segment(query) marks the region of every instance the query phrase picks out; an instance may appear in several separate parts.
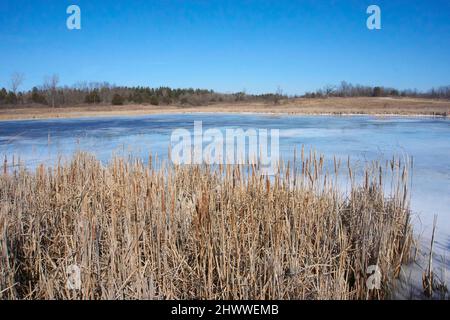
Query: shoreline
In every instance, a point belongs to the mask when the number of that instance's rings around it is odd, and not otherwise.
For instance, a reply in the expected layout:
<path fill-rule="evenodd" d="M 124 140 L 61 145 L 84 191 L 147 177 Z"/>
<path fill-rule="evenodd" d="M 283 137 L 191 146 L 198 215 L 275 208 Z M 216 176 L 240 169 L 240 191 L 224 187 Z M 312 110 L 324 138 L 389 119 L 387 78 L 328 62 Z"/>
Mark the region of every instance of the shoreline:
<path fill-rule="evenodd" d="M 109 117 L 123 117 L 153 115 L 176 114 L 214 113 L 219 114 L 252 114 L 314 116 L 359 116 L 394 117 L 450 118 L 450 101 L 444 100 L 419 99 L 403 98 L 399 99 L 387 98 L 330 98 L 326 99 L 300 99 L 284 102 L 276 105 L 260 103 L 221 103 L 203 106 L 179 106 L 173 105 L 161 106 L 128 104 L 119 106 L 105 105 L 84 105 L 61 108 L 53 108 L 31 105 L 12 108 L 0 108 L 0 121 L 37 120 Z"/>
<path fill-rule="evenodd" d="M 127 113 L 117 112 L 97 113 L 99 112 L 73 113 L 67 113 L 63 115 L 52 115 L 40 117 L 32 116 L 34 117 L 25 116 L 6 118 L 0 118 L 0 122 L 27 121 L 62 120 L 67 120 L 71 119 L 75 120 L 101 118 L 138 117 L 156 115 L 181 115 L 185 114 L 189 115 L 198 114 L 216 114 L 231 115 L 235 114 L 248 115 L 286 116 L 294 116 L 311 117 L 315 116 L 322 117 L 364 117 L 387 118 L 433 118 L 450 120 L 450 115 L 429 114 L 411 113 L 412 114 L 404 113 L 334 113 L 326 112 L 322 113 L 288 112 L 275 112 L 253 111 L 180 111 L 176 111 L 170 112 L 161 110 L 160 112 L 151 112 L 145 113 L 129 112 Z"/>
<path fill-rule="evenodd" d="M 208 112 L 202 111 L 192 111 L 188 112 L 171 112 L 149 113 L 145 113 L 139 114 L 135 113 L 127 114 L 118 114 L 114 113 L 108 114 L 94 114 L 61 116 L 39 117 L 32 117 L 34 118 L 25 117 L 5 119 L 0 119 L 0 123 L 4 122 L 25 121 L 68 120 L 76 120 L 101 118 L 140 117 L 146 116 L 177 115 L 207 114 L 240 115 L 280 116 L 319 117 L 360 117 L 389 118 L 408 118 L 429 119 L 433 119 L 431 118 L 450 120 L 450 115 L 445 116 L 441 115 L 423 114 L 383 114 L 361 113 L 348 113 L 344 114 L 330 113 L 285 113 L 281 112 L 277 113 L 273 112 L 249 112 L 227 111 Z"/>

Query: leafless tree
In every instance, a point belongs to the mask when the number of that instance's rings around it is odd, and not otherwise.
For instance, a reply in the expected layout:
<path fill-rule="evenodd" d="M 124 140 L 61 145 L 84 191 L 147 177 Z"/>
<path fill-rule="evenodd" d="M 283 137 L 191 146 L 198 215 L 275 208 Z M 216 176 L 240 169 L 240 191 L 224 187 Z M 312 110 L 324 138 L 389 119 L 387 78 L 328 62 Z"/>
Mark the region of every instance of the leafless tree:
<path fill-rule="evenodd" d="M 43 89 L 48 92 L 47 93 L 50 99 L 52 107 L 53 109 L 55 106 L 55 101 L 57 92 L 57 88 L 59 81 L 59 76 L 56 74 L 51 75 L 53 76 L 49 76 L 45 77 L 44 82 Z"/>
<path fill-rule="evenodd" d="M 330 96 L 332 94 L 335 92 L 336 88 L 334 85 L 326 85 L 323 90 L 326 97 Z"/>
<path fill-rule="evenodd" d="M 283 89 L 279 86 L 277 86 L 277 89 L 276 94 L 279 96 L 283 96 Z"/>
<path fill-rule="evenodd" d="M 12 75 L 11 73 L 10 82 L 10 87 L 14 94 L 16 94 L 19 88 L 22 84 L 25 78 L 23 73 L 15 72 Z"/>
<path fill-rule="evenodd" d="M 277 89 L 274 95 L 273 96 L 273 102 L 274 104 L 278 104 L 283 97 L 283 89 L 279 86 L 277 86 Z"/>

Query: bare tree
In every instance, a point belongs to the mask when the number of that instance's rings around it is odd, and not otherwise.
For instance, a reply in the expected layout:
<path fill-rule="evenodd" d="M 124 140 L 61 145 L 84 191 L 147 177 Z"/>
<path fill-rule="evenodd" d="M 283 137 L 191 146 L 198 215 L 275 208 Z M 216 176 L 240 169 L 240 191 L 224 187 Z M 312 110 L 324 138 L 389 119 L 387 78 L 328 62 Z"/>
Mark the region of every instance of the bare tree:
<path fill-rule="evenodd" d="M 59 76 L 56 74 L 51 75 L 53 76 L 49 76 L 45 77 L 43 86 L 49 96 L 51 103 L 53 109 L 55 106 L 55 100 L 57 91 L 57 87 L 59 82 Z"/>
<path fill-rule="evenodd" d="M 10 82 L 10 87 L 14 94 L 16 94 L 19 88 L 22 84 L 25 78 L 23 73 L 15 72 L 12 75 L 11 73 Z"/>
<path fill-rule="evenodd" d="M 283 89 L 279 86 L 277 86 L 276 94 L 281 97 L 282 95 L 283 97 Z"/>
<path fill-rule="evenodd" d="M 273 96 L 273 102 L 274 104 L 278 104 L 283 97 L 283 89 L 279 86 L 277 86 L 277 89 L 274 95 Z"/>
<path fill-rule="evenodd" d="M 334 85 L 326 85 L 323 90 L 326 97 L 330 96 L 331 95 L 335 92 L 336 88 Z"/>

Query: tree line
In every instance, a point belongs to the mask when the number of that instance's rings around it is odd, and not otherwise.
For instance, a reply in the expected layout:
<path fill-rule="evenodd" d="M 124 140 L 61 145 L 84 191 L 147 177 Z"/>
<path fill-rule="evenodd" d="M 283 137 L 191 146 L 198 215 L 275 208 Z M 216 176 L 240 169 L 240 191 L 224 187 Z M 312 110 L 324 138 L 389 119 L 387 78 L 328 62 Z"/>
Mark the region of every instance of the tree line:
<path fill-rule="evenodd" d="M 59 86 L 60 79 L 57 74 L 45 77 L 42 85 L 34 87 L 30 90 L 19 90 L 24 80 L 24 75 L 20 73 L 13 73 L 10 78 L 9 89 L 4 88 L 0 89 L 0 105 L 6 106 L 13 105 L 38 105 L 49 106 L 53 108 L 87 104 L 110 104 L 114 105 L 133 104 L 164 105 L 197 106 L 218 103 L 261 102 L 276 104 L 291 98 L 300 98 L 296 96 L 287 97 L 279 87 L 274 93 L 254 95 L 246 93 L 245 91 L 232 93 L 219 93 L 212 90 L 188 88 L 182 89 L 178 88 L 162 87 L 155 88 L 140 86 L 135 87 L 119 86 L 113 85 L 107 82 L 81 82 L 71 86 Z M 450 99 L 450 86 L 434 88 L 426 92 L 420 92 L 416 90 L 398 90 L 390 87 L 354 85 L 344 81 L 339 85 L 328 85 L 313 92 L 308 92 L 300 97 L 309 98 L 344 97 L 416 97 Z"/>
<path fill-rule="evenodd" d="M 423 92 L 413 89 L 400 90 L 390 87 L 355 85 L 343 81 L 338 85 L 328 85 L 313 92 L 306 92 L 303 97 L 310 98 L 341 97 L 414 97 L 421 98 L 444 99 L 450 99 L 450 85 L 431 89 L 431 90 Z"/>
<path fill-rule="evenodd" d="M 119 86 L 113 85 L 107 82 L 81 82 L 71 86 L 59 86 L 59 75 L 46 76 L 42 85 L 33 87 L 31 90 L 19 90 L 24 80 L 23 74 L 15 73 L 11 77 L 8 90 L 5 88 L 0 89 L 0 105 L 40 105 L 54 107 L 62 107 L 86 104 L 110 104 L 114 105 L 133 104 L 166 105 L 196 106 L 224 102 L 230 103 L 250 101 L 266 101 L 278 103 L 283 99 L 289 98 L 279 89 L 276 93 L 259 94 L 259 95 L 248 94 L 244 91 L 232 93 L 219 93 L 212 90 L 188 88 L 179 88 L 161 87 L 155 88 L 140 86 L 135 87 Z"/>

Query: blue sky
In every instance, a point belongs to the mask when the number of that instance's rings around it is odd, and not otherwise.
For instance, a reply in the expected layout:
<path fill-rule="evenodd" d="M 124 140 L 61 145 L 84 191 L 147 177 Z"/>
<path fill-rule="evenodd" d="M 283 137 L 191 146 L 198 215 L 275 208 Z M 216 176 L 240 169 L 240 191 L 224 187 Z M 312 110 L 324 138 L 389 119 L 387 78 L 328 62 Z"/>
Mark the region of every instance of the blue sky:
<path fill-rule="evenodd" d="M 10 74 L 16 71 L 25 73 L 24 89 L 41 84 L 46 75 L 58 73 L 63 85 L 70 85 L 80 81 L 106 81 L 119 85 L 136 85 L 209 88 L 223 92 L 246 90 L 251 93 L 272 92 L 279 86 L 288 94 L 298 94 L 344 80 L 354 83 L 426 90 L 431 87 L 450 84 L 450 0 L 416 1 L 377 0 L 245 1 L 208 0 L 198 1 L 183 0 L 163 1 L 141 0 L 137 1 L 75 0 L 1 0 L 0 5 L 0 87 L 7 86 Z M 382 29 L 374 31 L 366 29 L 366 9 L 371 4 L 380 5 L 382 15 Z M 69 31 L 66 27 L 66 8 L 72 4 L 80 5 L 82 29 Z"/>

